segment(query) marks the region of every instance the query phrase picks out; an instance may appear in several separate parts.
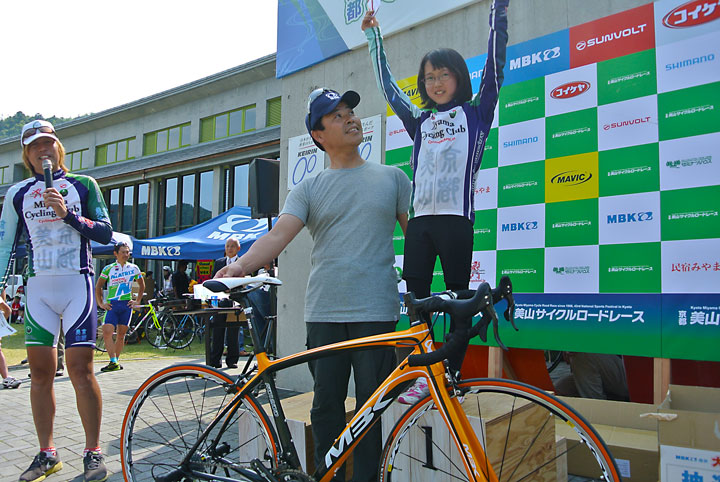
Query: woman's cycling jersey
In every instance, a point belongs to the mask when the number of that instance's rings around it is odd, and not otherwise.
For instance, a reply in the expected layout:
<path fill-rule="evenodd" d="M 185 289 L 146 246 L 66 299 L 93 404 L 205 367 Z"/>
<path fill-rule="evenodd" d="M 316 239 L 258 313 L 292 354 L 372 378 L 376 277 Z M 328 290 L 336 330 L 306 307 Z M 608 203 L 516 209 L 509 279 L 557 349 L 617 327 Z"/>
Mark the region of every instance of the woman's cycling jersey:
<path fill-rule="evenodd" d="M 470 102 L 461 103 L 454 101 L 429 110 L 422 110 L 415 106 L 397 84 L 389 69 L 379 28 L 366 29 L 371 58 L 378 85 L 388 103 L 401 120 L 414 143 L 412 155 L 413 183 L 413 213 L 415 217 L 427 215 L 455 215 L 464 216 L 474 223 L 474 198 L 475 182 L 482 158 L 486 139 L 491 127 L 500 87 L 502 83 L 507 39 L 507 11 L 508 0 L 494 0 L 491 9 L 488 54 L 479 90 Z"/>
<path fill-rule="evenodd" d="M 64 198 L 68 212 L 64 218 L 59 218 L 53 209 L 44 205 L 43 196 L 45 189 L 44 176 L 38 175 L 15 184 L 7 192 L 0 219 L 0 273 L 7 273 L 10 259 L 16 248 L 18 240 L 23 232 L 27 232 L 28 260 L 28 276 L 82 274 L 93 274 L 90 239 L 102 244 L 110 242 L 112 231 L 106 206 L 96 181 L 91 177 L 68 173 L 58 169 L 54 174 L 54 186 Z"/>

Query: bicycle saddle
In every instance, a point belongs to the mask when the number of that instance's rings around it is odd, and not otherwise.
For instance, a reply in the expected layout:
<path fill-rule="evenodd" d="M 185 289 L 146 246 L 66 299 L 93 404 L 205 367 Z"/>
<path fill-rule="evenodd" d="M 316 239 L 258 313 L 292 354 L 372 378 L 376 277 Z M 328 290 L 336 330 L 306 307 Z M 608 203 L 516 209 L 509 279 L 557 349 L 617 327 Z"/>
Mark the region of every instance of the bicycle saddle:
<path fill-rule="evenodd" d="M 244 287 L 248 285 L 260 283 L 262 284 L 279 286 L 282 285 L 282 281 L 276 278 L 265 275 L 258 275 L 260 276 L 248 277 L 233 277 L 213 279 L 203 282 L 203 286 L 213 292 L 220 292 L 231 291 L 235 289 Z"/>

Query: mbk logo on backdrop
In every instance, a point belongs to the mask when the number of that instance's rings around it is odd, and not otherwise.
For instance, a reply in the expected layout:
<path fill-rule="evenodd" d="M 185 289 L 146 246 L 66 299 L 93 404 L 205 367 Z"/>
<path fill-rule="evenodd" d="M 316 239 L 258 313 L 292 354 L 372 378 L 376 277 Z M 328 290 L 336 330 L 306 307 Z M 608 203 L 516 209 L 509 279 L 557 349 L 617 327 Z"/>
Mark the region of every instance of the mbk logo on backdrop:
<path fill-rule="evenodd" d="M 653 220 L 653 211 L 646 211 L 648 212 L 626 213 L 612 214 L 607 216 L 607 224 L 618 224 L 651 221 Z"/>
<path fill-rule="evenodd" d="M 538 221 L 532 221 L 530 222 L 508 223 L 502 224 L 501 228 L 502 232 L 528 231 L 534 230 L 538 229 Z"/>

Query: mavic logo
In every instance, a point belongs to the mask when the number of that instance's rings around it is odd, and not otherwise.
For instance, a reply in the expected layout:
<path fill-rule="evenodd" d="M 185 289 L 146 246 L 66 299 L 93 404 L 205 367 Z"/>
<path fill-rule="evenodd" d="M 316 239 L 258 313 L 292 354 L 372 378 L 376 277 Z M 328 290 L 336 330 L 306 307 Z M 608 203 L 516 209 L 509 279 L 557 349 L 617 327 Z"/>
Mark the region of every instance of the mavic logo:
<path fill-rule="evenodd" d="M 635 213 L 624 213 L 608 215 L 607 218 L 607 224 L 618 224 L 651 221 L 653 220 L 653 212 L 639 212 Z"/>
<path fill-rule="evenodd" d="M 561 53 L 561 48 L 558 46 L 553 48 L 537 52 L 510 60 L 510 70 L 513 70 L 544 62 L 560 57 Z"/>
<path fill-rule="evenodd" d="M 502 224 L 501 229 L 502 232 L 506 232 L 527 231 L 534 230 L 538 229 L 538 221 L 533 221 L 531 222 L 509 223 Z"/>
<path fill-rule="evenodd" d="M 565 171 L 554 176 L 551 180 L 551 184 L 562 185 L 577 185 L 582 184 L 589 181 L 592 177 L 592 173 L 585 171 Z"/>

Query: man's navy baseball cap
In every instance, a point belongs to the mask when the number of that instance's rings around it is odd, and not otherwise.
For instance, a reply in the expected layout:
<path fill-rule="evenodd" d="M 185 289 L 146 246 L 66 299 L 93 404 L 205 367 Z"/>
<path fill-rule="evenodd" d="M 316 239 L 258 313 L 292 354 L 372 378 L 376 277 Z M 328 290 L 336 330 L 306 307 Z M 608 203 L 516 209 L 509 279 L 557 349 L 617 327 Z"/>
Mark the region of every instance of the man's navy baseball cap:
<path fill-rule="evenodd" d="M 360 102 L 360 97 L 358 93 L 354 91 L 347 91 L 342 96 L 336 91 L 324 88 L 318 88 L 309 94 L 307 112 L 305 122 L 309 134 L 321 118 L 334 110 L 339 103 L 343 102 L 351 109 L 355 108 Z"/>

